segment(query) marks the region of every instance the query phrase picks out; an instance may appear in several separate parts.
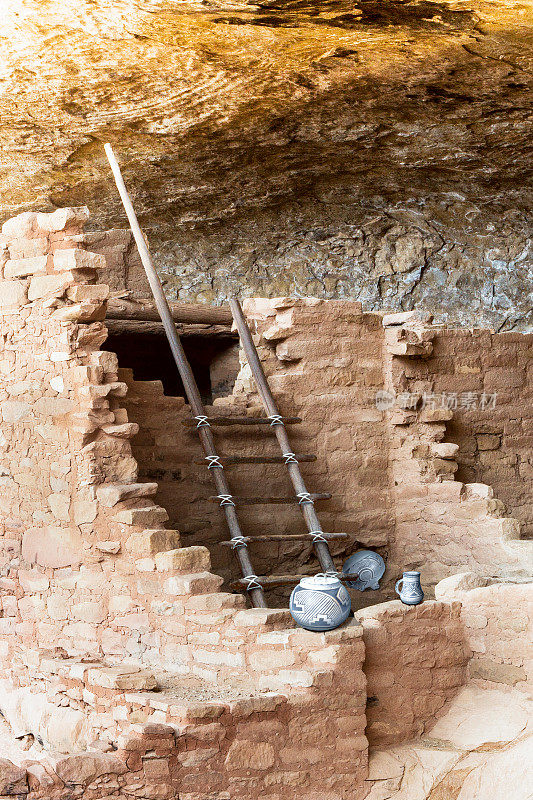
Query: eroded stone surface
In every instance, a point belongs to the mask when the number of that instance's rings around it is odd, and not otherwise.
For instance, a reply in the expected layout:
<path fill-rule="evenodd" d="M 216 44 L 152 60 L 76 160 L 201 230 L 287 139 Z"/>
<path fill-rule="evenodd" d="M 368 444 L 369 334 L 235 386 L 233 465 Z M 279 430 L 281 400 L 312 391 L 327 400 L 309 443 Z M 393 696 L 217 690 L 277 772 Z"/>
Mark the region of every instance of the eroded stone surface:
<path fill-rule="evenodd" d="M 371 753 L 369 767 L 369 793 L 366 800 L 446 800 L 453 797 L 457 800 L 483 800 L 488 797 L 500 800 L 511 797 L 515 800 L 527 800 L 533 792 L 533 739 L 531 735 L 531 724 L 526 725 L 531 713 L 530 702 L 517 691 L 486 690 L 471 684 L 465 688 L 452 702 L 447 712 L 424 738 L 399 747 Z"/>
<path fill-rule="evenodd" d="M 528 706 L 526 700 L 513 697 L 514 703 L 507 694 L 497 690 L 486 690 L 468 686 L 461 691 L 449 710 L 436 724 L 431 731 L 431 737 L 449 742 L 456 748 L 466 750 L 473 750 L 489 743 L 497 744 L 503 742 L 508 742 L 518 738 L 526 728 L 528 717 Z"/>
<path fill-rule="evenodd" d="M 457 800 L 480 800 L 489 796 L 495 800 L 506 800 L 512 791 L 513 800 L 528 800 L 533 794 L 533 740 L 531 737 L 487 758 L 466 775 Z"/>
<path fill-rule="evenodd" d="M 1 110 L 4 157 L 1 180 L 3 213 L 81 203 L 92 206 L 97 227 L 124 226 L 124 217 L 101 146 L 108 139 L 116 148 L 170 296 L 218 300 L 237 288 L 250 295 L 287 294 L 358 298 L 369 308 L 422 306 L 444 318 L 521 328 L 528 324 L 531 259 L 525 170 L 532 159 L 528 122 L 531 104 L 531 2 L 381 2 L 377 0 L 326 2 L 319 6 L 292 2 L 245 4 L 153 1 L 148 5 L 117 2 L 7 0 L 0 56 L 4 78 Z"/>
<path fill-rule="evenodd" d="M 83 560 L 83 542 L 77 530 L 54 527 L 47 527 L 39 528 L 35 527 L 28 529 L 24 535 L 22 543 L 22 551 L 25 559 L 31 564 L 55 568 L 77 565 Z"/>
<path fill-rule="evenodd" d="M 4 795 L 15 795 L 19 793 L 23 793 L 27 788 L 26 771 L 18 767 L 14 766 L 11 762 L 4 758 L 0 758 L 0 792 Z"/>

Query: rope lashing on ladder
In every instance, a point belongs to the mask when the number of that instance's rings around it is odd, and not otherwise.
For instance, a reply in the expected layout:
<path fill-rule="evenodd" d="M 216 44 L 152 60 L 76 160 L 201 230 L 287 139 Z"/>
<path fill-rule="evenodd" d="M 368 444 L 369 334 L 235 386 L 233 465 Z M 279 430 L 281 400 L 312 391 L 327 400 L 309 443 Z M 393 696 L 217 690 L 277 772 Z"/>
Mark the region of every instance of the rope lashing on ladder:
<path fill-rule="evenodd" d="M 232 537 L 230 541 L 232 549 L 234 550 L 239 547 L 243 547 L 242 546 L 246 547 L 247 545 L 246 538 L 241 535 L 237 535 L 239 536 Z"/>
<path fill-rule="evenodd" d="M 279 425 L 284 425 L 283 419 L 281 415 L 279 414 L 273 414 L 268 417 L 269 421 L 271 419 L 270 426 Z"/>
<path fill-rule="evenodd" d="M 313 501 L 309 492 L 301 492 L 296 495 L 298 499 L 299 504 L 308 503 L 310 503 L 314 505 L 314 501 Z"/>
<path fill-rule="evenodd" d="M 233 502 L 232 495 L 228 494 L 220 494 L 216 496 L 221 502 L 220 501 L 220 506 L 235 506 L 235 503 Z"/>
<path fill-rule="evenodd" d="M 198 415 L 193 418 L 198 421 L 197 422 L 196 428 L 207 427 L 211 427 L 210 424 L 206 415 Z"/>
<path fill-rule="evenodd" d="M 219 459 L 219 455 L 207 455 L 209 456 L 205 456 L 205 459 L 209 461 L 208 468 L 209 469 L 214 468 L 218 468 L 223 469 L 223 466 Z"/>
<path fill-rule="evenodd" d="M 295 453 L 294 453 L 290 451 L 288 452 L 282 453 L 282 457 L 283 456 L 285 460 L 284 464 L 295 463 L 299 463 L 295 456 Z"/>
<path fill-rule="evenodd" d="M 253 574 L 242 577 L 242 581 L 246 583 L 246 591 L 250 591 L 254 589 L 261 589 L 263 588 L 259 581 L 258 575 Z"/>
<path fill-rule="evenodd" d="M 317 531 L 309 531 L 309 534 L 312 538 L 312 543 L 314 544 L 320 542 L 327 544 L 327 539 L 323 536 L 323 532 L 319 530 L 315 530 Z"/>

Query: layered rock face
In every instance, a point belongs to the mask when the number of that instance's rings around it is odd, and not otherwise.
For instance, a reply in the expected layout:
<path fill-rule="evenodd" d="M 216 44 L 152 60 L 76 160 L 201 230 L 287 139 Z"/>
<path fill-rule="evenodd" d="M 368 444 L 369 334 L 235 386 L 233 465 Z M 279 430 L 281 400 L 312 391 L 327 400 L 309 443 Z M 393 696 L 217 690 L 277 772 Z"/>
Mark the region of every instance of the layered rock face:
<path fill-rule="evenodd" d="M 396 2 L 330 0 L 319 4 L 283 0 L 253 4 L 238 2 L 180 3 L 158 0 L 142 3 L 72 0 L 7 0 L 0 56 L 2 66 L 1 131 L 5 144 L 0 177 L 4 217 L 26 209 L 89 204 L 96 228 L 126 225 L 101 145 L 107 139 L 115 146 L 170 297 L 219 301 L 235 290 L 246 295 L 308 295 L 361 300 L 367 309 L 425 307 L 439 310 L 440 319 L 522 331 L 531 323 L 532 255 L 527 230 L 531 141 L 527 121 L 532 102 L 531 2 Z"/>

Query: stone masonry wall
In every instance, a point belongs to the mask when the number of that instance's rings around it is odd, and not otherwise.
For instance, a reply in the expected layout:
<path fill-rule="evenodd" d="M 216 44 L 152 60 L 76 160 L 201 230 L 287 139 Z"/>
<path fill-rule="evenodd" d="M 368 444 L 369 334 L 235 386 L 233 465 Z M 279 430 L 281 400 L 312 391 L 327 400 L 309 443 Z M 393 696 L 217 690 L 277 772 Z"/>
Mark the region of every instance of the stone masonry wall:
<path fill-rule="evenodd" d="M 386 578 L 393 579 L 406 567 L 419 568 L 430 588 L 443 577 L 466 567 L 481 565 L 494 574 L 525 572 L 520 563 L 527 552 L 517 538 L 527 532 L 530 502 L 524 477 L 531 457 L 527 401 L 530 384 L 531 336 L 445 329 L 426 325 L 430 315 L 416 312 L 382 317 L 366 314 L 338 330 L 338 314 L 356 314 L 357 303 L 313 300 L 295 302 L 284 300 L 245 301 L 249 321 L 257 330 L 257 343 L 265 370 L 285 413 L 302 415 L 304 424 L 291 430 L 296 444 L 319 455 L 317 463 L 302 465 L 312 489 L 333 491 L 334 499 L 319 506 L 322 521 L 331 530 L 346 530 L 364 545 L 378 548 L 391 564 Z M 186 512 L 187 541 L 216 541 L 222 532 L 217 512 L 201 501 L 209 491 L 209 476 L 180 455 L 182 442 L 196 443 L 173 422 L 182 403 L 163 396 L 160 386 L 136 383 L 129 412 L 142 429 L 133 446 L 143 474 L 149 478 L 165 472 L 158 496 L 162 505 L 172 507 L 171 517 L 193 497 L 194 517 Z M 245 366 L 231 398 L 217 399 L 218 413 L 238 412 L 262 413 Z M 101 238 L 98 246 L 112 250 L 118 287 L 131 285 L 134 294 L 143 290 L 133 255 L 108 247 L 116 231 Z M 265 493 L 284 494 L 287 483 L 282 470 L 247 468 L 238 472 L 238 484 L 263 487 Z M 309 548 L 283 544 L 276 552 L 280 572 L 305 571 L 315 562 Z M 262 532 L 272 530 L 272 516 L 256 507 L 242 512 L 244 524 Z M 499 392 L 497 411 L 466 408 L 468 393 Z M 295 511 L 276 508 L 276 532 L 294 530 Z M 227 578 L 233 569 L 230 553 L 212 550 L 217 568 Z M 385 388 L 400 400 L 393 409 L 376 408 L 376 393 Z M 232 453 L 244 443 L 240 430 L 219 439 Z M 258 571 L 268 571 L 272 550 L 257 546 Z M 259 452 L 265 434 L 252 437 L 246 430 L 247 453 Z M 337 505 L 337 495 L 357 511 L 350 513 Z M 156 401 L 166 427 L 149 408 Z M 449 393 L 457 394 L 459 407 L 450 409 Z M 402 407 L 401 397 L 415 398 L 415 406 Z M 336 543 L 334 550 L 341 557 L 350 550 Z M 357 604 L 365 604 L 369 598 L 355 593 Z M 496 484 L 496 494 L 482 480 Z M 429 399 L 426 408 L 421 408 L 423 394 Z M 498 452 L 487 450 L 499 441 Z M 325 413 L 318 412 L 317 397 Z M 500 433 L 485 434 L 496 427 Z M 383 447 L 390 454 L 383 460 Z"/>
<path fill-rule="evenodd" d="M 419 569 L 429 592 L 438 580 L 466 567 L 495 574 L 526 575 L 532 552 L 520 540 L 520 523 L 506 514 L 504 505 L 489 485 L 455 480 L 462 445 L 448 439 L 448 428 L 460 412 L 446 406 L 427 375 L 434 362 L 434 338 L 446 339 L 447 332 L 429 327 L 415 314 L 383 316 L 361 314 L 356 324 L 357 303 L 282 300 L 245 302 L 249 322 L 257 331 L 256 339 L 264 368 L 284 413 L 302 415 L 305 424 L 291 429 L 296 449 L 318 453 L 318 462 L 301 466 L 312 490 L 331 490 L 335 498 L 318 506 L 323 523 L 330 530 L 345 530 L 364 545 L 378 548 L 389 562 L 382 598 L 387 596 L 387 581 L 395 580 L 404 568 Z M 224 535 L 217 509 L 212 510 L 204 500 L 210 492 L 210 477 L 192 462 L 199 447 L 191 435 L 183 431 L 178 416 L 188 413 L 183 401 L 165 397 L 159 384 L 135 382 L 131 384 L 128 411 L 142 429 L 134 441 L 134 451 L 147 479 L 156 477 L 158 468 L 170 476 L 160 503 L 171 502 L 176 514 L 192 499 L 184 521 L 192 542 L 212 542 Z M 284 495 L 288 481 L 281 467 L 229 472 L 239 493 L 255 493 L 259 485 L 265 495 Z M 231 397 L 218 399 L 212 413 L 262 413 L 247 369 L 244 365 Z M 293 509 L 276 511 L 275 517 L 257 507 L 241 514 L 245 527 L 258 532 L 292 532 L 297 515 Z M 221 452 L 258 453 L 263 446 L 277 448 L 263 433 L 252 435 L 233 430 L 232 434 L 218 434 Z M 296 545 L 281 545 L 275 554 L 279 571 L 305 570 L 314 563 L 309 549 Z M 256 546 L 257 570 L 267 571 L 272 563 L 272 549 Z M 213 548 L 217 568 L 226 578 L 233 570 L 231 558 L 225 550 L 220 557 Z M 507 352 L 509 333 L 494 338 L 493 351 Z M 376 407 L 376 395 L 385 388 L 394 405 Z M 511 392 L 499 415 L 508 414 L 509 431 L 512 425 Z M 359 606 L 377 598 L 354 592 L 354 600 Z M 521 439 L 523 459 L 529 458 L 528 438 Z M 339 327 L 339 316 L 348 315 L 344 328 Z M 448 336 L 453 343 L 461 332 L 450 331 Z M 335 545 L 336 553 L 350 552 L 342 545 Z M 520 336 L 520 346 L 528 347 L 528 337 Z M 443 363 L 449 369 L 454 360 L 449 355 Z M 459 353 L 457 371 L 465 366 Z M 337 496 L 346 504 L 340 508 Z"/>
<path fill-rule="evenodd" d="M 532 558 L 531 549 L 519 539 L 520 527 L 517 520 L 505 516 L 504 504 L 493 497 L 492 487 L 481 483 L 465 484 L 455 480 L 457 444 L 446 441 L 446 423 L 453 418 L 454 412 L 436 401 L 423 407 L 420 388 L 414 408 L 402 398 L 415 394 L 415 385 L 407 392 L 408 375 L 424 373 L 424 364 L 432 355 L 435 330 L 426 325 L 428 316 L 412 313 L 380 316 L 376 331 L 381 340 L 381 377 L 376 374 L 362 392 L 358 386 L 353 395 L 348 394 L 349 378 L 344 370 L 332 367 L 333 381 L 328 375 L 324 380 L 339 386 L 339 449 L 350 447 L 362 456 L 344 491 L 362 498 L 362 509 L 370 507 L 388 513 L 386 503 L 392 502 L 394 524 L 389 527 L 386 555 L 388 568 L 383 582 L 384 596 L 404 569 L 420 569 L 427 592 L 439 580 L 466 567 L 496 575 L 526 575 Z M 259 351 L 272 387 L 285 399 L 283 391 L 287 383 L 287 366 L 283 358 L 301 356 L 300 346 L 308 345 L 309 363 L 301 367 L 302 393 L 283 409 L 288 414 L 300 413 L 301 408 L 314 407 L 316 397 L 306 393 L 305 376 L 317 371 L 312 362 L 312 352 L 328 352 L 336 331 L 334 319 L 340 308 L 349 308 L 349 303 L 314 301 L 299 301 L 289 318 L 282 302 L 278 310 L 276 301 L 247 301 L 245 308 L 249 321 L 256 326 Z M 367 335 L 366 331 L 346 337 L 344 353 L 355 353 Z M 237 397 L 240 390 L 250 393 L 254 390 L 244 368 L 233 392 Z M 385 467 L 374 456 L 384 448 L 388 450 Z M 333 333 L 330 338 L 321 339 L 329 324 Z M 328 439 L 322 451 L 327 459 L 330 448 Z M 300 304 L 308 309 L 303 315 L 297 310 Z M 380 404 L 382 389 L 388 402 Z M 365 320 L 375 320 L 375 315 L 362 315 Z M 375 522 L 370 514 L 368 527 Z M 371 467 L 368 473 L 360 465 Z M 316 367 L 323 368 L 320 359 Z"/>
<path fill-rule="evenodd" d="M 359 304 L 347 302 L 299 301 L 286 299 L 275 301 L 247 301 L 246 309 L 251 325 L 259 324 L 262 335 L 257 337 L 261 360 L 282 413 L 300 416 L 304 422 L 290 427 L 289 433 L 294 451 L 317 455 L 317 461 L 300 465 L 310 491 L 330 491 L 333 499 L 316 504 L 325 531 L 350 533 L 348 541 L 331 544 L 340 565 L 345 555 L 362 545 L 385 550 L 393 527 L 387 459 L 387 436 L 382 413 L 375 408 L 374 397 L 381 384 L 382 332 L 380 317 L 362 313 Z M 157 501 L 169 511 L 172 526 L 179 525 L 184 541 L 209 545 L 216 570 L 226 578 L 236 575 L 232 552 L 216 544 L 228 536 L 218 507 L 207 500 L 213 493 L 211 477 L 204 466 L 193 462 L 203 456 L 195 431 L 183 427 L 182 420 L 190 418 L 190 410 L 181 398 L 164 396 L 161 383 L 132 380 L 131 372 L 123 370 L 120 375 L 129 387 L 125 402 L 129 418 L 139 424 L 139 432 L 131 442 L 143 478 L 159 482 Z M 242 465 L 226 470 L 235 495 L 285 497 L 294 495 L 285 465 L 264 465 Z M 269 573 L 275 567 L 281 572 L 316 571 L 316 561 L 310 544 L 255 544 L 252 557 L 258 574 Z M 255 533 L 300 533 L 306 529 L 297 506 L 266 505 L 238 508 L 243 530 Z M 269 429 L 233 428 L 215 430 L 220 453 L 248 455 L 279 454 L 279 445 Z M 264 416 L 246 365 L 242 367 L 232 396 L 217 399 L 207 414 Z"/>
<path fill-rule="evenodd" d="M 2 289 L 5 350 L 2 412 L 4 423 L 4 464 L 3 521 L 9 534 L 2 537 L 4 633 L 17 633 L 17 644 L 44 649 L 56 644 L 72 656 L 119 658 L 124 655 L 146 664 L 160 663 L 172 673 L 189 673 L 208 680 L 223 679 L 223 675 L 248 674 L 245 658 L 239 650 L 244 641 L 234 631 L 221 635 L 212 629 L 244 607 L 244 597 L 217 593 L 223 580 L 210 572 L 209 552 L 203 547 L 179 548 L 179 533 L 163 528 L 168 513 L 150 500 L 158 488 L 156 483 L 135 483 L 138 471 L 128 440 L 139 428 L 129 421 L 122 402 L 127 386 L 117 380 L 115 355 L 97 350 L 106 335 L 105 327 L 94 317 L 103 317 L 107 287 L 94 284 L 94 263 L 101 267 L 101 257 L 81 248 L 80 229 L 87 215 L 84 209 L 52 215 L 26 214 L 4 225 L 7 254 L 25 257 L 6 259 Z M 5 654 L 13 657 L 14 640 L 6 636 L 3 646 Z M 213 612 L 212 618 L 202 619 L 201 612 Z M 227 650 L 219 657 L 223 636 Z M 65 263 L 75 271 L 64 272 Z"/>
<path fill-rule="evenodd" d="M 509 515 L 519 520 L 523 536 L 533 536 L 533 502 L 529 487 L 533 472 L 532 446 L 533 442 L 533 334 L 497 333 L 479 330 L 445 330 L 436 328 L 432 339 L 433 347 L 430 355 L 423 359 L 410 359 L 409 367 L 404 370 L 401 391 L 420 395 L 424 393 L 439 404 L 446 404 L 454 412 L 447 424 L 446 441 L 460 445 L 455 457 L 458 464 L 457 478 L 466 483 L 486 483 L 492 487 L 496 497 L 504 503 Z M 486 407 L 480 402 L 484 392 L 486 396 Z"/>
<path fill-rule="evenodd" d="M 38 560 L 45 566 L 65 567 L 95 557 L 92 548 L 99 511 L 94 491 L 89 487 L 95 475 L 92 449 L 83 451 L 85 427 L 99 416 L 103 424 L 110 425 L 114 420 L 112 413 L 103 410 L 106 396 L 121 389 L 118 383 L 108 383 L 100 398 L 91 395 L 90 383 L 103 380 L 104 368 L 99 365 L 100 358 L 89 351 L 95 347 L 94 329 L 90 324 L 79 326 L 72 320 L 76 317 L 88 321 L 103 318 L 103 303 L 108 293 L 107 285 L 95 285 L 96 267 L 105 262 L 101 256 L 81 250 L 78 241 L 87 210 L 63 209 L 51 215 L 25 215 L 4 225 L 1 293 L 2 379 L 0 388 L 2 423 L 1 449 L 2 489 L 2 563 L 21 556 L 30 562 Z M 122 469 L 135 469 L 125 458 Z"/>
<path fill-rule="evenodd" d="M 50 215 L 26 214 L 3 225 L 3 280 L 0 284 L 3 352 L 2 410 L 3 477 L 0 596 L 1 612 L 0 710 L 15 734 L 41 742 L 46 749 L 79 758 L 77 765 L 38 765 L 12 782 L 36 791 L 69 794 L 97 780 L 86 796 L 95 796 L 106 783 L 143 796 L 205 798 L 205 793 L 247 800 L 261 793 L 272 798 L 315 797 L 319 790 L 332 800 L 361 795 L 367 762 L 364 710 L 366 699 L 361 628 L 355 622 L 329 635 L 314 635 L 295 628 L 287 611 L 245 609 L 245 597 L 220 592 L 222 578 L 210 572 L 209 550 L 201 546 L 180 547 L 179 532 L 164 528 L 168 512 L 151 501 L 158 487 L 155 482 L 137 483 L 138 468 L 128 441 L 138 430 L 122 404 L 128 387 L 118 379 L 116 355 L 98 350 L 107 335 L 103 322 L 108 286 L 95 284 L 96 269 L 103 269 L 102 257 L 85 250 L 82 229 L 87 209 L 67 209 Z M 121 764 L 99 763 L 85 750 L 92 748 L 116 749 Z M 205 720 L 205 729 L 190 724 L 197 715 Z M 171 730 L 153 730 L 159 723 L 171 724 Z M 338 742 L 329 735 L 334 728 L 342 732 Z M 210 708 L 197 708 L 208 697 Z M 295 738 L 306 747 L 292 747 Z"/>
<path fill-rule="evenodd" d="M 497 498 L 505 503 L 509 516 L 519 519 L 523 537 L 533 536 L 533 503 L 527 486 L 532 474 L 533 392 L 531 379 L 533 335 L 509 332 L 498 333 L 488 330 L 461 328 L 434 328 L 432 335 L 432 350 L 421 360 L 413 359 L 404 375 L 401 391 L 436 398 L 442 397 L 454 416 L 447 422 L 446 441 L 460 445 L 456 455 L 458 466 L 457 478 L 466 483 L 485 483 L 491 485 Z M 91 249 L 104 255 L 112 289 L 127 289 L 135 296 L 149 296 L 149 289 L 129 232 L 115 230 L 107 232 L 87 234 Z M 484 392 L 489 399 L 496 393 L 496 407 L 481 408 L 479 399 Z"/>
<path fill-rule="evenodd" d="M 112 753 L 97 752 L 49 757 L 37 762 L 26 761 L 21 770 L 0 759 L 0 789 L 6 794 L 15 793 L 20 800 L 48 797 L 70 800 L 74 794 L 89 800 L 110 796 L 121 798 L 142 797 L 167 799 L 179 796 L 185 800 L 203 800 L 207 798 L 255 800 L 260 795 L 271 800 L 363 800 L 367 742 L 363 734 L 364 714 L 352 715 L 341 686 L 331 681 L 326 687 L 335 696 L 329 705 L 317 703 L 310 697 L 294 702 L 281 695 L 239 700 L 170 704 L 163 699 L 158 701 L 160 708 L 170 708 L 171 725 L 155 722 L 136 724 L 133 735 L 117 738 L 118 749 Z M 151 712 L 151 718 L 166 716 L 162 710 Z M 343 668 L 350 677 L 351 664 L 344 664 Z M 143 699 L 137 696 L 137 709 Z"/>
<path fill-rule="evenodd" d="M 119 782 L 126 793 L 134 789 L 143 796 L 169 798 L 177 794 L 195 800 L 211 796 L 253 800 L 259 791 L 272 799 L 309 797 L 359 798 L 366 773 L 367 743 L 364 733 L 365 680 L 361 667 L 364 652 L 360 626 L 356 621 L 330 634 L 314 636 L 297 629 L 284 630 L 289 612 L 271 614 L 244 612 L 252 617 L 236 621 L 240 628 L 254 629 L 260 643 L 252 657 L 258 665 L 264 652 L 273 665 L 278 652 L 288 663 L 293 652 L 309 649 L 310 681 L 290 690 L 285 684 L 281 693 L 241 686 L 230 691 L 210 684 L 210 696 L 185 685 L 170 686 L 155 692 L 143 687 L 143 675 L 123 668 L 112 670 L 90 662 L 57 657 L 45 659 L 34 670 L 30 699 L 24 704 L 3 710 L 17 735 L 23 735 L 29 705 L 43 706 L 43 678 L 48 678 L 47 699 L 55 714 L 49 712 L 46 727 L 36 731 L 50 747 L 50 736 L 55 736 L 51 749 L 73 755 L 43 762 L 52 768 L 52 777 L 67 796 L 72 784 L 84 783 L 83 777 L 92 767 L 94 756 L 79 753 L 85 747 L 113 750 L 123 767 L 113 771 L 124 776 Z M 75 697 L 82 697 L 77 706 L 85 706 L 85 720 L 78 723 L 76 742 L 68 742 L 72 726 L 69 714 Z"/>
<path fill-rule="evenodd" d="M 462 682 L 468 652 L 461 635 L 457 605 L 439 602 L 408 610 L 396 603 L 377 606 L 329 634 L 312 634 L 296 628 L 286 610 L 245 608 L 245 597 L 220 591 L 224 578 L 211 572 L 210 551 L 198 542 L 202 519 L 215 520 L 210 505 L 191 521 L 186 509 L 211 493 L 207 471 L 192 472 L 193 447 L 179 422 L 187 410 L 183 402 L 162 396 L 160 386 L 120 379 L 116 355 L 98 349 L 106 338 L 104 260 L 88 250 L 82 229 L 87 209 L 63 209 L 50 215 L 24 214 L 5 224 L 2 231 L 0 402 L 1 417 L 0 710 L 17 737 L 29 737 L 66 757 L 31 765 L 10 782 L 20 795 L 69 797 L 87 788 L 87 800 L 100 796 L 105 786 L 119 795 L 146 797 L 231 800 L 362 800 L 367 767 L 365 664 L 369 685 L 369 735 L 377 742 L 420 733 Z M 362 313 L 358 303 L 279 300 L 250 302 L 246 308 L 270 382 L 283 414 L 300 414 L 305 421 L 294 436 L 295 449 L 316 451 L 318 461 L 305 466 L 310 491 L 332 490 L 334 497 L 321 515 L 325 528 L 352 533 L 346 552 L 363 544 L 381 549 L 388 558 L 387 585 L 404 567 L 420 564 L 429 583 L 455 571 L 460 563 L 518 576 L 524 565 L 524 543 L 516 542 L 517 522 L 502 517 L 502 508 L 485 485 L 453 481 L 455 445 L 442 441 L 450 410 L 377 409 L 376 391 L 401 387 L 412 360 L 431 355 L 431 334 Z M 177 529 L 167 530 L 168 510 L 152 501 L 159 488 L 156 481 L 138 482 L 139 469 L 149 469 L 160 446 L 163 466 L 176 457 L 184 468 L 180 503 L 172 505 L 173 523 L 185 517 L 194 545 L 183 548 Z M 233 395 L 216 402 L 217 413 L 261 413 L 247 368 L 242 367 Z M 251 471 L 239 492 L 286 494 L 280 474 Z M 291 530 L 298 511 L 285 509 L 273 523 L 269 514 L 252 519 L 257 530 Z M 293 567 L 316 570 L 308 550 L 293 556 Z M 222 452 L 242 441 L 236 432 L 221 438 Z M 157 424 L 147 424 L 150 390 L 156 412 Z M 185 456 L 179 454 L 174 441 L 183 442 Z"/>
<path fill-rule="evenodd" d="M 467 663 L 471 653 L 465 637 L 460 618 L 460 602 L 447 603 L 428 601 L 419 606 L 407 607 L 398 600 L 368 607 L 355 613 L 356 619 L 362 623 L 365 648 L 364 670 L 367 677 L 367 735 L 371 746 L 388 745 L 418 737 L 432 726 L 448 700 L 452 698 L 465 682 Z"/>
<path fill-rule="evenodd" d="M 501 583 L 469 573 L 463 573 L 443 580 L 436 586 L 436 595 L 444 602 L 461 602 L 461 620 L 472 654 L 468 669 L 469 677 L 479 682 L 496 683 L 531 693 L 533 682 L 533 585 L 529 583 Z"/>
<path fill-rule="evenodd" d="M 385 392 L 383 409 L 391 427 L 391 445 L 390 454 L 395 500 L 396 525 L 393 539 L 390 543 L 390 573 L 399 574 L 405 569 L 418 569 L 428 591 L 440 580 L 467 568 L 478 573 L 510 578 L 526 578 L 532 568 L 533 548 L 520 539 L 520 522 L 507 516 L 504 503 L 495 497 L 492 487 L 483 483 L 465 483 L 455 479 L 460 444 L 448 441 L 447 427 L 457 414 L 433 389 L 430 372 L 435 338 L 440 330 L 427 325 L 428 316 L 412 313 L 384 316 L 385 336 L 384 356 Z M 449 382 L 447 391 L 460 391 L 461 384 Z M 456 333 L 452 330 L 450 336 L 453 342 Z M 451 358 L 446 363 L 450 369 Z"/>

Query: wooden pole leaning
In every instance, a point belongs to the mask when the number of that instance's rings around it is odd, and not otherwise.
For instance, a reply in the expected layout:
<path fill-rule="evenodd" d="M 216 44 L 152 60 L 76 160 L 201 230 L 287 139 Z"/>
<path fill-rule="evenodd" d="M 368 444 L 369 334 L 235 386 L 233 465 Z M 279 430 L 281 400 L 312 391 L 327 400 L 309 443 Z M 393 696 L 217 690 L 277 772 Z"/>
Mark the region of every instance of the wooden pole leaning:
<path fill-rule="evenodd" d="M 269 418 L 284 457 L 293 486 L 317 556 L 324 572 L 337 572 L 326 539 L 322 536 L 323 531 L 314 508 L 312 497 L 307 490 L 295 455 L 292 450 L 286 429 L 267 381 L 250 331 L 246 322 L 240 303 L 236 298 L 232 298 L 229 302 L 233 316 L 244 350 L 249 365 L 265 409 Z"/>
<path fill-rule="evenodd" d="M 180 374 L 193 415 L 197 423 L 196 427 L 205 455 L 208 467 L 212 473 L 220 501 L 220 506 L 224 512 L 234 547 L 252 603 L 255 607 L 266 607 L 266 603 L 261 585 L 257 581 L 250 559 L 248 548 L 240 526 L 231 496 L 231 492 L 216 450 L 214 439 L 195 379 L 179 338 L 166 296 L 154 266 L 127 190 L 116 158 L 110 145 L 106 143 L 105 150 L 139 253 L 177 367 Z"/>

